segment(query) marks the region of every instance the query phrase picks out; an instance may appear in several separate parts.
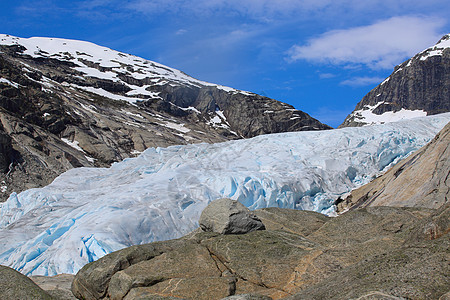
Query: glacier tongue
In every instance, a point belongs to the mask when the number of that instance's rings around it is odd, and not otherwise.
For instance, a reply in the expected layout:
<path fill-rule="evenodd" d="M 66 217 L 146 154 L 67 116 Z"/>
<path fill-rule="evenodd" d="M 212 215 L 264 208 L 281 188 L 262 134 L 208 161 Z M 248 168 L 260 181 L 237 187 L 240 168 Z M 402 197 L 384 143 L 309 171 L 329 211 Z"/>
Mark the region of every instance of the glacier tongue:
<path fill-rule="evenodd" d="M 227 197 L 238 200 L 251 209 L 275 206 L 285 208 L 313 210 L 329 214 L 334 212 L 333 202 L 339 196 L 365 183 L 397 161 L 427 143 L 450 119 L 450 113 L 381 125 L 323 131 L 286 133 L 259 136 L 251 139 L 215 144 L 199 144 L 146 149 L 138 158 L 127 159 L 108 168 L 83 168 L 73 169 L 61 175 L 49 186 L 11 195 L 7 202 L 0 204 L 0 264 L 10 266 L 28 275 L 53 275 L 61 273 L 75 273 L 85 264 L 113 251 L 132 245 L 180 237 L 196 228 L 199 215 L 209 202 L 218 198 Z"/>

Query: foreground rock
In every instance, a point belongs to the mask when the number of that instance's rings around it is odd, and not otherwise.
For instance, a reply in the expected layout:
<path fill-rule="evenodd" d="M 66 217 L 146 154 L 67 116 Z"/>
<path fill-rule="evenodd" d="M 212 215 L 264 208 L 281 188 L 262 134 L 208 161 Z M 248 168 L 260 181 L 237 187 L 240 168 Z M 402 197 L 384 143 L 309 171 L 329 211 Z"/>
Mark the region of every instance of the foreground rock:
<path fill-rule="evenodd" d="M 373 251 L 373 246 L 370 242 L 366 244 L 367 250 L 370 248 L 373 255 L 366 255 L 364 259 L 333 274 L 326 280 L 305 289 L 288 299 L 384 299 L 445 299 L 445 295 L 450 289 L 450 264 L 449 247 L 450 243 L 449 234 L 450 205 L 445 205 L 428 217 L 416 221 L 417 225 L 405 230 L 401 214 L 399 221 L 394 223 L 381 221 L 385 230 L 403 232 L 411 230 L 411 234 L 407 234 L 405 242 L 398 247 L 393 247 L 387 244 L 389 251 Z M 430 224 L 440 223 L 440 234 L 436 235 L 429 231 Z M 390 209 L 392 208 L 368 208 L 367 211 L 380 210 Z M 401 211 L 408 211 L 417 215 L 418 211 L 403 209 Z M 354 212 L 350 212 L 344 215 L 352 216 Z M 395 210 L 391 212 L 397 214 Z"/>
<path fill-rule="evenodd" d="M 61 300 L 75 300 L 75 298 L 71 291 L 71 285 L 75 275 L 69 274 L 61 274 L 54 276 L 32 276 L 29 278 L 41 288 L 56 299 Z"/>
<path fill-rule="evenodd" d="M 171 297 L 187 299 L 221 299 L 228 296 L 248 294 L 258 297 L 305 299 L 345 299 L 363 297 L 370 299 L 383 295 L 413 299 L 437 299 L 447 292 L 450 285 L 448 224 L 443 221 L 449 218 L 449 210 L 444 208 L 437 210 L 413 208 L 397 208 L 382 207 L 363 209 L 349 212 L 336 218 L 331 218 L 312 212 L 270 208 L 254 211 L 255 215 L 264 222 L 266 229 L 243 234 L 220 234 L 198 230 L 181 239 L 135 246 L 113 253 L 83 267 L 76 276 L 72 286 L 73 293 L 80 299 L 159 299 L 155 297 Z M 425 233 L 432 223 L 440 233 L 436 235 Z M 254 299 L 247 295 L 236 299 Z"/>
<path fill-rule="evenodd" d="M 264 230 L 265 226 L 257 216 L 250 212 L 250 210 L 238 201 L 225 198 L 211 202 L 203 211 L 199 220 L 199 224 L 202 230 L 208 232 L 215 232 L 221 234 L 242 234 L 257 230 Z"/>
<path fill-rule="evenodd" d="M 50 300 L 55 299 L 37 285 L 30 279 L 24 275 L 20 273 L 15 270 L 5 266 L 0 266 L 0 299 L 17 300 Z"/>
<path fill-rule="evenodd" d="M 337 210 L 339 212 L 360 207 L 377 206 L 416 207 L 438 208 L 445 204 L 448 200 L 450 196 L 450 123 L 443 128 L 431 142 L 406 159 L 400 162 L 387 172 L 370 183 L 352 191 L 348 197 L 341 201 L 337 201 Z"/>

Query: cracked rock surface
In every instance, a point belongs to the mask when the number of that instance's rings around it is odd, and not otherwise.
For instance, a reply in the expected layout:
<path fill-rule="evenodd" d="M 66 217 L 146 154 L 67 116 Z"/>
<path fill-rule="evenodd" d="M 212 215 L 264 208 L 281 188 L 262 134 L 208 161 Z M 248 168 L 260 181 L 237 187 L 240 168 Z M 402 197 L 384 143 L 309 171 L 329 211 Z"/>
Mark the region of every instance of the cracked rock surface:
<path fill-rule="evenodd" d="M 203 210 L 199 220 L 199 224 L 203 231 L 210 232 L 216 232 L 222 234 L 244 234 L 252 231 L 265 229 L 264 225 L 259 218 L 255 215 L 246 207 L 241 203 L 235 200 L 224 198 L 223 199 L 219 199 L 212 202 Z"/>
<path fill-rule="evenodd" d="M 76 276 L 72 285 L 72 291 L 78 299 L 221 299 L 235 295 L 243 299 L 346 299 L 378 295 L 416 299 L 436 299 L 445 294 L 450 283 L 448 265 L 448 220 L 449 209 L 444 207 L 438 210 L 414 208 L 377 207 L 351 211 L 334 219 L 314 212 L 269 208 L 254 211 L 255 215 L 265 224 L 266 230 L 253 231 L 246 234 L 220 234 L 199 229 L 180 239 L 135 246 L 112 253 L 82 268 Z M 428 231 L 431 223 L 436 224 L 438 234 Z"/>

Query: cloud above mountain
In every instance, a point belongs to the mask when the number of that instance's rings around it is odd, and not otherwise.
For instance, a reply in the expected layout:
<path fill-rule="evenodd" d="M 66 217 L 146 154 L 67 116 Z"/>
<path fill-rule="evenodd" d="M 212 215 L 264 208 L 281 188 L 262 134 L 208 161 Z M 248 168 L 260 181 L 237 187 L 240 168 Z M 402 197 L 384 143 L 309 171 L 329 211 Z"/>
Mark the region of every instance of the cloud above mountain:
<path fill-rule="evenodd" d="M 147 58 L 181 70 L 190 75 L 203 80 L 254 92 L 264 91 L 269 97 L 292 104 L 297 108 L 310 113 L 317 111 L 317 105 L 327 107 L 329 112 L 341 109 L 343 105 L 351 111 L 357 99 L 361 99 L 376 82 L 375 78 L 386 78 L 395 66 L 416 53 L 434 44 L 442 35 L 450 32 L 450 22 L 448 15 L 450 4 L 449 0 L 365 0 L 196 0 L 77 0 L 69 1 L 47 0 L 18 0 L 14 1 L 0 1 L 0 26 L 2 32 L 21 37 L 42 36 L 86 40 L 128 53 Z"/>
<path fill-rule="evenodd" d="M 288 55 L 290 61 L 308 60 L 313 62 L 324 63 L 339 65 L 349 65 L 362 64 L 373 69 L 390 69 L 401 60 L 407 58 L 437 42 L 442 35 L 440 30 L 445 22 L 440 19 L 436 19 L 406 16 L 401 17 L 394 17 L 366 26 L 353 27 L 348 29 L 332 30 L 310 39 L 304 45 L 295 45 L 289 50 Z"/>

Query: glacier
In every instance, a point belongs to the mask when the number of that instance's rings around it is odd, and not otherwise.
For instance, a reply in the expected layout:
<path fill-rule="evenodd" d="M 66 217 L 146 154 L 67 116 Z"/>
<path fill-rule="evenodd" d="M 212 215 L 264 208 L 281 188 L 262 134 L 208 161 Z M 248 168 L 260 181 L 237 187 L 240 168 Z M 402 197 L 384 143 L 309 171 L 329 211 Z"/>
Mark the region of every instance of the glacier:
<path fill-rule="evenodd" d="M 114 251 L 133 245 L 181 237 L 197 227 L 200 214 L 210 201 L 224 197 L 235 199 L 251 209 L 274 207 L 311 210 L 334 215 L 334 202 L 337 198 L 366 183 L 415 150 L 426 144 L 450 121 L 450 113 L 437 115 L 379 125 L 323 131 L 299 132 L 263 135 L 248 139 L 215 144 L 197 144 L 146 149 L 140 156 L 115 163 L 109 168 L 78 168 L 67 171 L 46 187 L 28 190 L 18 194 L 13 193 L 6 202 L 0 204 L 0 264 L 10 266 L 27 275 L 54 275 L 62 273 L 75 273 L 84 265 Z"/>

